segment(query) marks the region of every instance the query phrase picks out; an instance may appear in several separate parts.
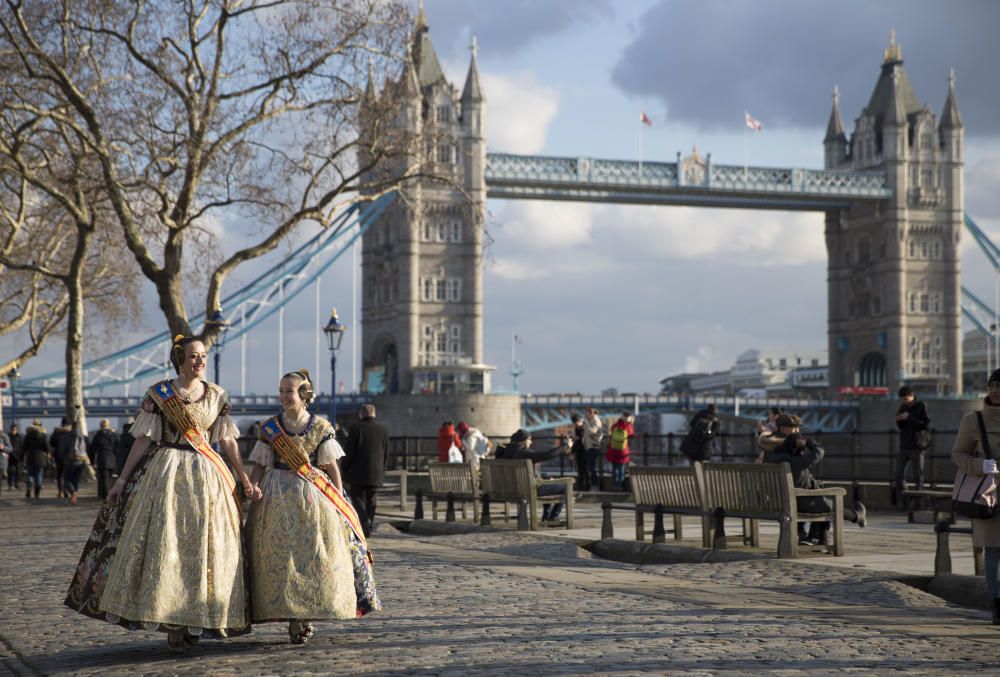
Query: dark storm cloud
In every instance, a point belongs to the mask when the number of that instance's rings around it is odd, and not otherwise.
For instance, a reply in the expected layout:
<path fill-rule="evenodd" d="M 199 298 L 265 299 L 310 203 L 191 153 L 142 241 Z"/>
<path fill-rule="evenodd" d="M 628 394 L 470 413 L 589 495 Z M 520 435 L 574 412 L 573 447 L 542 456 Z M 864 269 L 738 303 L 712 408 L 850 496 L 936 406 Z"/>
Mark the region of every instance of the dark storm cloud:
<path fill-rule="evenodd" d="M 481 0 L 427 0 L 426 11 L 435 44 L 443 55 L 455 55 L 468 47 L 471 36 L 475 35 L 481 44 L 488 45 L 491 56 L 513 53 L 539 39 L 566 31 L 576 24 L 594 19 L 611 17 L 613 13 L 610 0 L 506 0 L 502 2 Z"/>
<path fill-rule="evenodd" d="M 1000 3 L 993 0 L 932 1 L 928 0 L 847 0 L 833 3 L 826 0 L 662 0 L 641 18 L 632 43 L 626 47 L 613 71 L 612 79 L 625 93 L 662 99 L 669 118 L 704 128 L 739 128 L 745 108 L 769 127 L 823 128 L 829 116 L 833 84 L 840 85 L 842 118 L 849 134 L 854 120 L 867 103 L 876 82 L 890 30 L 894 28 L 908 74 L 919 99 L 940 116 L 946 93 L 949 68 L 956 70 L 958 103 L 968 134 L 1000 134 L 1000 61 L 995 38 L 1000 24 Z"/>

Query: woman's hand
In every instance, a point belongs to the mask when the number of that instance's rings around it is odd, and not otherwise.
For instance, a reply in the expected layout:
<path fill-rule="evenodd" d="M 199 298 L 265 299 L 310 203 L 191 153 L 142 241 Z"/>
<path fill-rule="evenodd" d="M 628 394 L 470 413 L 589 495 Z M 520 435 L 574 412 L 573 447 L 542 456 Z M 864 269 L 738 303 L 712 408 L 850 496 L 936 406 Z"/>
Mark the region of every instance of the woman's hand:
<path fill-rule="evenodd" d="M 244 490 L 248 499 L 254 502 L 261 500 L 263 495 L 262 491 L 257 484 L 246 482 L 244 485 Z"/>
<path fill-rule="evenodd" d="M 120 477 L 113 485 L 106 496 L 105 504 L 109 506 L 113 504 L 122 495 L 125 483 Z"/>

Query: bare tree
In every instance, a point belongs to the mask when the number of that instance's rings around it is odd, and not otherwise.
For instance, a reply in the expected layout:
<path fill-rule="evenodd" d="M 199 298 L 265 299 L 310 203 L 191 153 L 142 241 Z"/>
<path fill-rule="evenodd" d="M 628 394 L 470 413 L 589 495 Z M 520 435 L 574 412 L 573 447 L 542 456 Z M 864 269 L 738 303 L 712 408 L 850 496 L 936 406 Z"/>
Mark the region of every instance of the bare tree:
<path fill-rule="evenodd" d="M 403 0 L 188 0 L 184 2 L 147 2 L 143 0 L 2 0 L 0 49 L 17 59 L 20 74 L 31 83 L 36 100 L 22 105 L 46 109 L 65 129 L 67 143 L 82 144 L 98 165 L 94 177 L 142 274 L 152 282 L 171 333 L 192 334 L 185 302 L 186 276 L 206 262 L 187 255 L 185 248 L 221 224 L 238 231 L 245 245 L 209 266 L 203 303 L 206 318 L 220 305 L 223 282 L 240 264 L 267 254 L 305 221 L 328 226 L 345 199 L 359 193 L 370 199 L 426 172 L 415 159 L 421 141 L 392 131 L 391 121 L 406 113 L 403 102 L 382 96 L 379 114 L 387 122 L 361 135 L 357 112 L 369 76 L 383 83 L 400 81 L 409 61 L 404 56 L 411 22 Z M 207 324 L 202 335 L 210 343 L 220 328 Z M 392 165 L 394 171 L 372 172 L 373 167 Z"/>

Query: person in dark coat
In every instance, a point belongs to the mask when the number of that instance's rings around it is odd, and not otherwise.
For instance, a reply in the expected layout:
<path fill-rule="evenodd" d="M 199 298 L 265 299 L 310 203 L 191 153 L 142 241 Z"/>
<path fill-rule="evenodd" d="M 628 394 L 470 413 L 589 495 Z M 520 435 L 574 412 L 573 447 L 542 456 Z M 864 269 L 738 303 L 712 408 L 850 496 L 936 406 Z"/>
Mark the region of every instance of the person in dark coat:
<path fill-rule="evenodd" d="M 23 465 L 23 451 L 22 446 L 23 440 L 17 424 L 11 424 L 8 435 L 11 445 L 11 453 L 8 464 L 8 489 L 19 489 L 19 480 Z"/>
<path fill-rule="evenodd" d="M 64 488 L 65 459 L 70 458 L 74 455 L 75 438 L 68 417 L 63 417 L 60 426 L 53 431 L 49 439 L 49 446 L 53 455 L 57 488 L 57 497 L 61 498 L 68 495 Z"/>
<path fill-rule="evenodd" d="M 689 431 L 682 441 L 680 449 L 690 462 L 709 460 L 713 456 L 714 446 L 714 440 L 721 428 L 721 422 L 718 416 L 715 403 L 710 403 L 705 409 L 698 411 L 689 423 Z"/>
<path fill-rule="evenodd" d="M 118 436 L 118 440 L 115 451 L 115 473 L 120 475 L 128 455 L 136 439 L 131 435 L 130 430 L 134 422 L 134 417 L 129 417 L 122 427 L 122 431 Z"/>
<path fill-rule="evenodd" d="M 26 498 L 30 498 L 32 489 L 34 487 L 34 498 L 39 498 L 43 480 L 44 471 L 49 462 L 51 451 L 48 438 L 46 436 L 45 430 L 39 419 L 35 419 L 25 434 L 22 449 L 24 461 L 27 469 L 26 478 Z"/>
<path fill-rule="evenodd" d="M 377 506 L 376 491 L 384 482 L 384 475 L 388 459 L 388 433 L 385 427 L 375 422 L 376 413 L 374 404 L 363 404 L 358 413 L 359 420 L 350 427 L 345 448 L 345 456 L 341 463 L 341 474 L 343 479 L 349 486 L 350 497 L 361 523 L 365 536 L 369 536 L 372 530 Z"/>
<path fill-rule="evenodd" d="M 112 475 L 117 465 L 117 447 L 119 442 L 118 435 L 111 427 L 109 420 L 103 419 L 100 423 L 100 428 L 95 433 L 90 444 L 91 459 L 96 472 L 97 477 L 98 497 L 104 500 L 112 484 Z"/>
<path fill-rule="evenodd" d="M 571 419 L 573 424 L 572 437 L 572 453 L 574 457 L 577 474 L 576 475 L 576 484 L 580 491 L 587 491 L 590 487 L 590 479 L 587 465 L 586 448 L 584 441 L 584 433 L 585 431 L 583 418 L 578 414 L 572 414 Z"/>
<path fill-rule="evenodd" d="M 916 398 L 911 387 L 903 385 L 898 392 L 901 402 L 895 418 L 896 424 L 900 432 L 899 451 L 892 490 L 893 504 L 905 488 L 905 472 L 907 465 L 911 467 L 917 490 L 923 489 L 924 462 L 926 451 L 929 445 L 929 433 L 930 421 L 925 403 Z"/>
<path fill-rule="evenodd" d="M 530 459 L 535 465 L 536 475 L 540 477 L 538 464 L 557 457 L 561 454 L 572 454 L 572 439 L 568 434 L 562 437 L 559 445 L 545 451 L 531 451 L 532 438 L 531 433 L 519 428 L 510 438 L 510 443 L 506 446 L 502 458 L 507 459 Z M 560 502 L 550 505 L 543 506 L 543 512 L 542 521 L 557 521 L 564 503 Z M 563 494 L 565 490 L 563 485 L 550 484 L 538 487 L 537 496 L 550 496 Z"/>
<path fill-rule="evenodd" d="M 822 484 L 812 474 L 811 468 L 822 460 L 825 450 L 813 439 L 805 436 L 800 432 L 801 420 L 796 416 L 782 413 L 776 420 L 778 430 L 785 435 L 785 439 L 772 452 L 771 463 L 789 463 L 796 488 L 809 489 L 822 488 Z M 801 521 L 798 526 L 800 544 L 830 545 L 830 522 L 811 522 L 808 534 L 805 533 Z M 807 496 L 796 498 L 797 510 L 803 512 L 820 513 L 834 511 L 833 498 L 821 496 Z M 859 501 L 854 504 L 853 508 L 844 507 L 844 519 L 864 527 L 867 523 L 865 506 Z"/>

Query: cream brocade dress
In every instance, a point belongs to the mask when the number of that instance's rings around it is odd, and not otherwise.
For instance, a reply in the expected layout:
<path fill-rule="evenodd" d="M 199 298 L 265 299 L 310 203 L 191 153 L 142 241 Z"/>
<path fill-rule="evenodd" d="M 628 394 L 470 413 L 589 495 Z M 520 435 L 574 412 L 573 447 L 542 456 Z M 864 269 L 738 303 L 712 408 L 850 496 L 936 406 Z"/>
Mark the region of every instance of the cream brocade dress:
<path fill-rule="evenodd" d="M 257 622 L 271 621 L 347 619 L 356 617 L 358 606 L 350 540 L 351 532 L 346 521 L 320 492 L 277 459 L 270 445 L 258 440 L 248 460 L 267 469 L 260 484 L 263 499 L 252 504 L 246 527 L 250 555 L 253 620 Z M 311 415 L 305 429 L 297 433 L 281 424 L 288 434 L 306 449 L 314 466 L 332 465 L 345 453 L 333 437 L 333 429 L 326 420 Z"/>
<path fill-rule="evenodd" d="M 249 627 L 240 524 L 241 518 L 235 501 L 215 466 L 190 446 L 148 397 L 129 432 L 137 439 L 145 435 L 152 439 L 156 448 L 129 503 L 128 513 L 98 606 L 111 622 L 133 621 L 147 630 L 185 629 L 193 635 L 229 636 Z M 240 430 L 228 415 L 228 400 L 224 389 L 206 382 L 203 397 L 185 407 L 211 443 L 237 438 Z"/>

